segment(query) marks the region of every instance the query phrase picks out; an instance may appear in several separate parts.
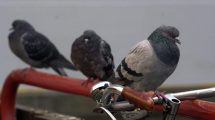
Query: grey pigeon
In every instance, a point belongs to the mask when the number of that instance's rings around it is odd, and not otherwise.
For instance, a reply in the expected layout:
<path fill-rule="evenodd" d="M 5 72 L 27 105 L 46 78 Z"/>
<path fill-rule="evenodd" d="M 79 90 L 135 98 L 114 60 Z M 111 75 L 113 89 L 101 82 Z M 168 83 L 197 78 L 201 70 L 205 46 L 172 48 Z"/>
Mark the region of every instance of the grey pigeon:
<path fill-rule="evenodd" d="M 114 74 L 114 65 L 113 56 L 111 52 L 111 48 L 109 44 L 105 41 L 92 30 L 85 30 L 84 33 L 73 42 L 71 52 L 71 59 L 73 62 L 76 68 L 81 71 L 84 75 L 88 77 L 89 80 L 99 79 L 102 80 L 109 80 Z"/>
<path fill-rule="evenodd" d="M 123 59 L 121 63 L 118 67 L 117 70 L 116 75 L 123 83 L 123 84 L 131 87 L 139 91 L 143 91 L 156 90 L 174 71 L 178 63 L 180 55 L 180 52 L 178 47 L 176 43 L 180 43 L 178 39 L 176 38 L 179 36 L 179 32 L 175 27 L 169 26 L 161 26 L 155 30 L 148 38 L 147 40 L 144 40 L 138 43 L 133 47 L 130 50 L 127 56 Z"/>
<path fill-rule="evenodd" d="M 33 67 L 40 68 L 46 68 L 50 67 L 55 70 L 58 74 L 62 75 L 67 76 L 67 75 L 63 69 L 64 68 L 73 69 L 71 70 L 76 70 L 76 69 L 73 64 L 66 59 L 62 54 L 60 54 L 56 47 L 49 40 L 49 39 L 42 34 L 36 31 L 33 26 L 28 23 L 27 21 L 21 20 L 15 20 L 12 24 L 12 29 L 11 27 L 12 32 L 9 35 L 9 45 L 13 53 L 22 60 L 28 64 Z"/>
<path fill-rule="evenodd" d="M 179 37 L 179 32 L 175 27 L 169 26 L 161 26 L 155 30 L 148 38 L 147 40 L 144 40 L 138 43 L 133 47 L 130 50 L 127 56 L 123 59 L 121 63 L 118 67 L 116 72 L 116 76 L 117 80 L 113 81 L 113 83 L 123 84 L 121 85 L 129 86 L 134 89 L 141 92 L 144 91 L 156 90 L 174 71 L 178 63 L 180 55 L 180 52 L 178 47 L 176 43 L 180 43 L 180 41 L 176 38 Z M 147 114 L 143 111 L 145 110 L 140 110 L 138 111 L 127 111 L 125 115 L 123 112 L 119 112 L 121 113 L 124 120 L 137 120 L 142 118 L 143 119 Z"/>

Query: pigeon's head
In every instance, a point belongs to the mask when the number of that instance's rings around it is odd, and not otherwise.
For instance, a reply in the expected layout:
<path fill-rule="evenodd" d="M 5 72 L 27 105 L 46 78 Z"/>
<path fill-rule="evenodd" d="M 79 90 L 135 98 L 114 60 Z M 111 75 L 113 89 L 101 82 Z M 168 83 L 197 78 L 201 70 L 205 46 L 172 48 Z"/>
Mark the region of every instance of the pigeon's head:
<path fill-rule="evenodd" d="M 95 31 L 91 30 L 85 30 L 83 34 L 86 36 L 92 36 L 96 34 Z"/>
<path fill-rule="evenodd" d="M 34 30 L 33 26 L 29 24 L 29 23 L 24 20 L 17 20 L 13 21 L 11 30 Z"/>
<path fill-rule="evenodd" d="M 100 37 L 96 34 L 97 33 L 92 30 L 86 30 L 85 32 L 84 30 L 83 36 L 82 36 L 85 42 L 92 41 L 100 39 Z"/>
<path fill-rule="evenodd" d="M 172 40 L 176 43 L 181 44 L 180 40 L 178 39 L 179 35 L 179 30 L 176 28 L 172 26 L 163 26 L 165 25 L 161 26 L 155 30 L 155 31 L 160 33 L 169 38 L 171 39 L 169 40 Z"/>

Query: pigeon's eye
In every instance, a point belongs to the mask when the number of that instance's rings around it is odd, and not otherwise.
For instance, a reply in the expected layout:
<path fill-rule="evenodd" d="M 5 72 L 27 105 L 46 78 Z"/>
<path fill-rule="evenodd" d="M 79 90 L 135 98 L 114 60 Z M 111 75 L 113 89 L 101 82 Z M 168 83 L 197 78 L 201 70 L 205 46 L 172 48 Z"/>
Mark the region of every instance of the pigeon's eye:
<path fill-rule="evenodd" d="M 18 27 L 18 23 L 16 22 L 15 22 L 12 24 L 13 28 L 17 28 Z"/>
<path fill-rule="evenodd" d="M 14 24 L 11 25 L 14 27 L 18 26 L 14 23 Z"/>

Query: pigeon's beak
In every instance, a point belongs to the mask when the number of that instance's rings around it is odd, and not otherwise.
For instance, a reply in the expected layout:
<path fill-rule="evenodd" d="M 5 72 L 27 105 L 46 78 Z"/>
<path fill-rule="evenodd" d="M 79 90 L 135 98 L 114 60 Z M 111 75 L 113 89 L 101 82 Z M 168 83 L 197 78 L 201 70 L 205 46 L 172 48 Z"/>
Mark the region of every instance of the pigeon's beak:
<path fill-rule="evenodd" d="M 9 29 L 9 31 L 13 31 L 15 29 L 13 27 Z"/>
<path fill-rule="evenodd" d="M 179 37 L 177 37 L 176 39 L 175 37 L 175 42 L 179 44 L 181 44 Z"/>

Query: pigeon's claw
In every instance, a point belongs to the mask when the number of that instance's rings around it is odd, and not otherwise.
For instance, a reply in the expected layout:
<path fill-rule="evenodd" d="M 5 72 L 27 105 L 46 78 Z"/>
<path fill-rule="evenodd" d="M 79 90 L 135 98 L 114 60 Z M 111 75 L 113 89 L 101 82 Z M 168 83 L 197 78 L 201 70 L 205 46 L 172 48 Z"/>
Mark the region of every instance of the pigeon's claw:
<path fill-rule="evenodd" d="M 86 87 L 87 86 L 89 85 L 87 84 L 92 84 L 98 80 L 91 79 L 93 78 L 88 78 L 88 79 L 84 81 L 81 85 Z"/>

